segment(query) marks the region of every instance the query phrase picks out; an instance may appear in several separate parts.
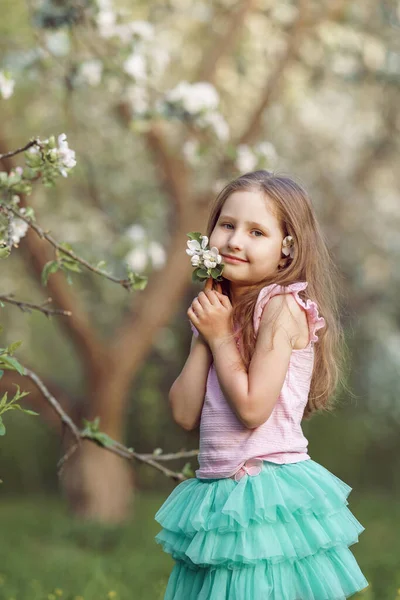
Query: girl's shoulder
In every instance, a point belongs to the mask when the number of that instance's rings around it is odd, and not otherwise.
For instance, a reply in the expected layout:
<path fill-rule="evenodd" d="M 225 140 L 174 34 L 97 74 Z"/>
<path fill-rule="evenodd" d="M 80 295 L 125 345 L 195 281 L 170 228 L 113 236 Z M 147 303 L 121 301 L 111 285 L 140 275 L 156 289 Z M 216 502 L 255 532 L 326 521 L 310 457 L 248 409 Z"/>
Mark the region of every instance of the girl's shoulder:
<path fill-rule="evenodd" d="M 307 288 L 309 282 L 297 282 L 284 286 L 277 284 L 271 284 L 261 289 L 256 300 L 253 316 L 253 321 L 254 331 L 257 333 L 265 306 L 271 298 L 277 295 L 287 294 L 291 294 L 297 303 L 306 313 L 310 336 L 310 342 L 314 342 L 318 341 L 318 337 L 316 331 L 325 326 L 325 319 L 319 315 L 317 303 L 308 298 L 306 302 L 299 296 L 299 293 Z"/>

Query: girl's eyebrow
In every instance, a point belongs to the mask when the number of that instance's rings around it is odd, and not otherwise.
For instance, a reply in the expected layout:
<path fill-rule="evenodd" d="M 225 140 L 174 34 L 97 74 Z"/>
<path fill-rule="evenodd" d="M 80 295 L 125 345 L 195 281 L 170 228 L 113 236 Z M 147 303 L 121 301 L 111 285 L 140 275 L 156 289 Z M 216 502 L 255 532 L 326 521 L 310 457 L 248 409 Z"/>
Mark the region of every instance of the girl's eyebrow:
<path fill-rule="evenodd" d="M 245 223 L 246 225 L 258 227 L 267 231 L 269 231 L 267 227 L 254 221 L 245 221 Z M 233 217 L 226 215 L 220 215 L 219 220 L 225 218 L 233 221 L 236 222 L 236 219 Z"/>

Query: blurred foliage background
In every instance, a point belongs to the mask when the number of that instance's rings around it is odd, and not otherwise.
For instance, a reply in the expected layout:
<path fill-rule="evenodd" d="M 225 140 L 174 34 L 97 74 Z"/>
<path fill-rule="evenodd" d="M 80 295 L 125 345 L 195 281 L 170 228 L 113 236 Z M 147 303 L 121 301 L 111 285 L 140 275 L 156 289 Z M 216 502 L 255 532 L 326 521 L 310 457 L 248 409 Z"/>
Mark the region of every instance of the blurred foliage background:
<path fill-rule="evenodd" d="M 38 184 L 29 200 L 41 225 L 93 264 L 103 259 L 114 274 L 123 277 L 124 263 L 150 278 L 145 291 L 131 293 L 89 272 L 76 276 L 69 287 L 58 274 L 50 277 L 48 290 L 41 285 L 38 273 L 44 264 L 38 248 L 28 235 L 1 265 L 1 291 L 39 304 L 51 294 L 57 306 L 73 305 L 78 325 L 39 313 L 24 314 L 11 305 L 2 306 L 0 320 L 5 329 L 1 346 L 23 339 L 18 358 L 58 391 L 64 407 L 78 421 L 84 415 L 101 415 L 102 428 L 139 452 L 150 452 L 157 447 L 169 452 L 198 447 L 198 432 L 183 432 L 171 421 L 166 394 L 187 358 L 191 335 L 185 311 L 198 288 L 190 282 L 190 266 L 184 251 L 187 231 L 203 231 L 209 203 L 224 183 L 241 172 L 259 167 L 294 174 L 309 190 L 329 246 L 343 275 L 342 317 L 350 350 L 349 385 L 355 397 L 342 397 L 334 415 L 318 415 L 303 425 L 311 456 L 353 487 L 349 506 L 366 528 L 354 552 L 371 584 L 362 597 L 382 600 L 400 597 L 399 512 L 400 475 L 394 458 L 399 454 L 400 405 L 399 400 L 400 342 L 399 271 L 400 247 L 399 156 L 400 4 L 397 0 L 329 1 L 215 0 L 178 0 L 137 2 L 100 0 L 2 0 L 0 31 L 0 67 L 16 79 L 13 97 L 0 100 L 0 153 L 20 147 L 33 136 L 45 137 L 65 132 L 79 162 L 73 172 L 50 190 Z M 171 563 L 152 542 L 157 529 L 152 517 L 174 484 L 145 464 L 120 468 L 115 461 L 107 462 L 101 449 L 89 459 L 94 476 L 83 483 L 76 464 L 60 487 L 55 466 L 63 450 L 59 425 L 40 398 L 31 396 L 32 406 L 43 414 L 43 419 L 16 413 L 7 418 L 7 434 L 0 446 L 1 495 L 0 597 L 8 600 L 132 598 L 161 598 Z M 77 514 L 82 500 L 88 522 L 68 517 L 67 505 Z M 195 82 L 207 82 L 207 88 L 188 90 Z M 128 524 L 121 529 L 117 521 L 129 514 Z M 19 546 L 18 561 L 8 550 Z M 214 107 L 211 87 L 219 94 Z"/>

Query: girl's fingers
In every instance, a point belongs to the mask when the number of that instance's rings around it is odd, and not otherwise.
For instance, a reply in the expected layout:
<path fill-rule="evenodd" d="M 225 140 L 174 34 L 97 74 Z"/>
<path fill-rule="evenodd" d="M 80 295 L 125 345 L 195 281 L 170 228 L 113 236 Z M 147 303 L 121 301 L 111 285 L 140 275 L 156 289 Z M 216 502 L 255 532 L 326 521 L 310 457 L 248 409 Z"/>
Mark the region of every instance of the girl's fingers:
<path fill-rule="evenodd" d="M 217 295 L 220 301 L 223 305 L 227 307 L 231 306 L 231 304 L 229 298 L 223 294 L 218 292 L 216 292 Z"/>
<path fill-rule="evenodd" d="M 209 277 L 206 281 L 204 288 L 204 291 L 208 290 L 212 290 L 213 286 L 213 278 L 211 277 Z"/>

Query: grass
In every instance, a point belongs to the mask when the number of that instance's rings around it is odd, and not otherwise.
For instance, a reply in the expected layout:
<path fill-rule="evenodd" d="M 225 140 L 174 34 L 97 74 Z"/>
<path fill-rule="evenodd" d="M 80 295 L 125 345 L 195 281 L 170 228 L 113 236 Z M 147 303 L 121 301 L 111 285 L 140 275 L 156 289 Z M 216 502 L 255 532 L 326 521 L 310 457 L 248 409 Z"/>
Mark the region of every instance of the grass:
<path fill-rule="evenodd" d="M 71 519 L 61 501 L 56 498 L 3 498 L 0 507 L 0 600 L 162 600 L 173 561 L 153 540 L 160 527 L 154 520 L 154 515 L 167 494 L 147 493 L 137 494 L 134 517 L 122 527 L 101 527 Z M 349 507 L 366 528 L 352 549 L 370 585 L 365 592 L 353 596 L 355 600 L 400 600 L 400 535 L 400 506 L 392 496 L 372 494 L 362 496 L 352 491 Z"/>

